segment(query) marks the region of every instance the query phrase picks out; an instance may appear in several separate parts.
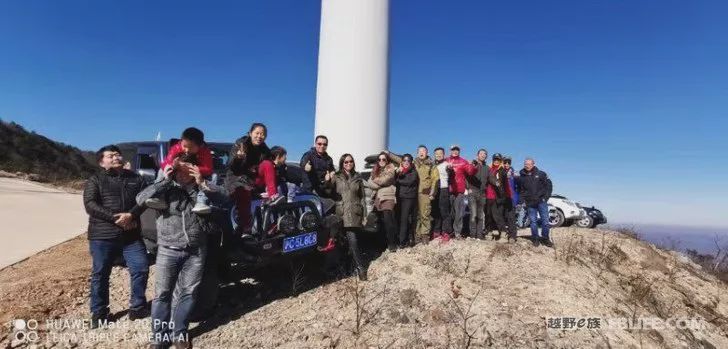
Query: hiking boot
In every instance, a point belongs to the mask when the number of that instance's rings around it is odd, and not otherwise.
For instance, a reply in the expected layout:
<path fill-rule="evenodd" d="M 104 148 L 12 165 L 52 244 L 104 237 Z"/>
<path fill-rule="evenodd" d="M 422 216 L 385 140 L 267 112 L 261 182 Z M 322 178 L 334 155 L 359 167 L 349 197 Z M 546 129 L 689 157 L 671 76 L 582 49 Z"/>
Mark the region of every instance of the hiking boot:
<path fill-rule="evenodd" d="M 172 348 L 177 349 L 191 349 L 192 347 L 191 342 L 187 341 L 174 341 L 172 344 Z"/>
<path fill-rule="evenodd" d="M 441 232 L 433 232 L 432 235 L 432 240 L 439 239 L 441 236 Z"/>
<path fill-rule="evenodd" d="M 509 236 L 507 240 L 508 243 L 516 243 L 517 241 L 516 237 Z"/>
<path fill-rule="evenodd" d="M 548 238 L 541 238 L 541 244 L 545 245 L 545 246 L 553 248 L 554 246 L 553 242 Z"/>
<path fill-rule="evenodd" d="M 392 252 L 396 252 L 398 247 L 396 246 L 398 245 L 389 245 L 388 248 L 389 251 Z"/>
<path fill-rule="evenodd" d="M 356 268 L 356 272 L 358 277 L 360 281 L 367 281 L 368 279 L 367 270 L 363 268 Z"/>
<path fill-rule="evenodd" d="M 499 231 L 492 233 L 492 239 L 497 241 L 500 240 L 501 236 L 501 232 Z"/>
<path fill-rule="evenodd" d="M 538 247 L 540 244 L 539 238 L 532 238 L 531 240 L 532 244 L 534 247 Z"/>
<path fill-rule="evenodd" d="M 192 209 L 192 212 L 196 214 L 202 214 L 200 215 L 209 214 L 212 210 L 212 208 L 208 205 L 203 202 L 198 201 Z"/>
<path fill-rule="evenodd" d="M 448 233 L 441 233 L 440 237 L 441 243 L 445 243 L 449 242 L 450 238 L 450 234 Z"/>
<path fill-rule="evenodd" d="M 108 314 L 93 314 L 91 318 L 91 322 L 90 327 L 91 329 L 95 329 L 101 326 L 106 324 L 108 320 Z"/>
<path fill-rule="evenodd" d="M 138 309 L 129 309 L 128 313 L 129 319 L 130 321 L 134 321 L 134 320 L 147 318 L 150 314 L 150 313 L 146 306 Z"/>
<path fill-rule="evenodd" d="M 462 235 L 460 233 L 456 233 L 454 237 L 456 239 L 462 239 Z"/>
<path fill-rule="evenodd" d="M 265 199 L 266 199 L 265 205 L 270 206 L 275 206 L 283 202 L 287 202 L 287 198 L 283 195 L 277 194 L 272 197 L 268 197 L 266 193 L 260 195 Z"/>
<path fill-rule="evenodd" d="M 158 198 L 150 198 L 144 201 L 144 203 L 146 207 L 151 208 L 157 210 L 165 210 L 169 207 L 166 201 Z"/>

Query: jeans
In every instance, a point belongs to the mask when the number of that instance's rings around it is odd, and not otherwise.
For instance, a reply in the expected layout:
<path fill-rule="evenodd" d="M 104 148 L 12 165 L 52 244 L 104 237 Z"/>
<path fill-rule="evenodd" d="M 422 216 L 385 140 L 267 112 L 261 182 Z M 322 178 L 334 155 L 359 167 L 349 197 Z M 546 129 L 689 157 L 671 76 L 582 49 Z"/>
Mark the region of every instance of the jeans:
<path fill-rule="evenodd" d="M 89 244 L 92 261 L 92 268 L 90 298 L 90 310 L 93 315 L 109 315 L 109 279 L 113 262 L 120 253 L 126 262 L 129 271 L 131 288 L 130 309 L 135 310 L 142 309 L 146 304 L 145 292 L 147 284 L 149 269 L 145 246 L 141 240 L 126 242 L 120 239 L 89 239 Z"/>
<path fill-rule="evenodd" d="M 469 194 L 470 224 L 469 228 L 471 237 L 482 237 L 484 232 L 485 204 L 485 197 L 480 191 L 474 191 Z"/>
<path fill-rule="evenodd" d="M 525 227 L 525 220 L 527 215 L 527 211 L 525 205 L 523 204 L 518 204 L 516 207 L 517 222 L 517 226 L 520 228 L 521 227 Z"/>
<path fill-rule="evenodd" d="M 187 335 L 188 317 L 194 306 L 197 290 L 202 278 L 207 250 L 206 246 L 187 250 L 178 250 L 169 248 L 165 246 L 159 246 L 156 263 L 155 298 L 152 304 L 152 329 L 153 335 L 152 342 L 159 343 L 180 340 L 188 341 Z"/>
<path fill-rule="evenodd" d="M 466 203 L 467 197 L 465 194 L 461 193 L 459 194 L 451 196 L 452 203 L 453 225 L 453 231 L 456 236 L 460 236 L 462 234 L 464 217 L 465 215 L 465 210 L 468 204 Z"/>
<path fill-rule="evenodd" d="M 527 208 L 528 214 L 530 221 L 531 233 L 533 238 L 539 238 L 538 225 L 541 225 L 542 230 L 541 235 L 542 238 L 547 239 L 549 238 L 549 231 L 550 227 L 549 220 L 549 211 L 548 204 L 543 201 L 533 205 L 529 205 Z M 539 217 L 537 221 L 537 213 Z"/>

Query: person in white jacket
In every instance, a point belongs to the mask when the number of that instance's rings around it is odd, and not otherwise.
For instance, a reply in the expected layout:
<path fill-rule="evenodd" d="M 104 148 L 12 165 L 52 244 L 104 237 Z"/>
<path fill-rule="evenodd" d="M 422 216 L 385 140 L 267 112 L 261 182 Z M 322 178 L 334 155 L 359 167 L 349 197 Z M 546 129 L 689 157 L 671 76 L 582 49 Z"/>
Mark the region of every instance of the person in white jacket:
<path fill-rule="evenodd" d="M 441 147 L 437 147 L 434 152 L 435 156 L 435 161 L 437 168 L 437 178 L 434 178 L 436 184 L 435 186 L 436 190 L 431 194 L 433 223 L 433 239 L 440 238 L 447 241 L 452 233 L 452 220 L 450 200 L 449 179 L 451 170 L 450 165 L 445 158 L 445 150 Z"/>

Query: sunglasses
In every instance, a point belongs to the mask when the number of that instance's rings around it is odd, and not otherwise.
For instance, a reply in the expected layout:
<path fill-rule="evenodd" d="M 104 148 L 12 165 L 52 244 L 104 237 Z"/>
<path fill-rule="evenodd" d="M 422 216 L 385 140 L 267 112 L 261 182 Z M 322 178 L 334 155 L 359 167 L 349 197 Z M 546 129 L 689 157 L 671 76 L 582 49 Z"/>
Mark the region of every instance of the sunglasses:
<path fill-rule="evenodd" d="M 353 164 L 354 162 L 355 161 L 346 160 L 348 161 L 344 161 L 344 164 Z"/>
<path fill-rule="evenodd" d="M 385 162 L 388 160 L 385 158 L 379 158 L 379 160 L 378 158 L 379 162 Z"/>
<path fill-rule="evenodd" d="M 329 144 L 325 143 L 317 143 L 318 146 L 326 146 Z"/>

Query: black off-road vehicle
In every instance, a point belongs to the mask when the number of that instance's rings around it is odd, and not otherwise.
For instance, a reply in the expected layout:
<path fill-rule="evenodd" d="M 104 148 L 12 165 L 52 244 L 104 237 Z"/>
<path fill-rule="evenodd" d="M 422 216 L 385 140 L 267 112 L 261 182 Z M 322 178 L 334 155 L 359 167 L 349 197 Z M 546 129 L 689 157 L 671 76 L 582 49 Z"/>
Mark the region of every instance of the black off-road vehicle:
<path fill-rule="evenodd" d="M 220 234 L 209 236 L 207 260 L 195 313 L 199 317 L 209 314 L 216 303 L 219 283 L 230 275 L 240 275 L 237 271 L 246 272 L 261 268 L 270 264 L 308 255 L 325 253 L 333 249 L 329 237 L 335 235 L 335 230 L 341 227 L 341 221 L 335 214 L 332 200 L 319 198 L 316 194 L 297 191 L 295 186 L 288 186 L 296 193 L 291 193 L 286 201 L 272 206 L 266 205 L 259 196 L 254 197 L 251 206 L 253 225 L 252 234 L 243 238 L 237 228 L 237 210 L 233 203 L 225 207 L 214 207 L 210 214 L 215 223 L 221 228 Z M 156 177 L 161 163 L 168 151 L 179 140 L 173 139 L 169 141 L 141 142 L 134 142 L 118 144 L 125 159 L 131 159 L 130 163 L 131 169 L 141 175 L 151 183 Z M 207 142 L 212 152 L 214 173 L 219 185 L 223 184 L 231 143 Z M 156 225 L 157 211 L 148 208 L 141 217 L 142 234 L 148 253 L 152 258 L 156 253 Z M 297 164 L 288 163 L 288 171 L 295 178 L 303 178 L 302 170 Z"/>

